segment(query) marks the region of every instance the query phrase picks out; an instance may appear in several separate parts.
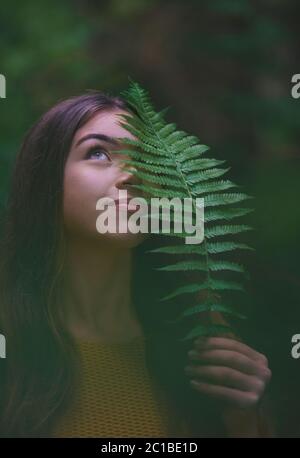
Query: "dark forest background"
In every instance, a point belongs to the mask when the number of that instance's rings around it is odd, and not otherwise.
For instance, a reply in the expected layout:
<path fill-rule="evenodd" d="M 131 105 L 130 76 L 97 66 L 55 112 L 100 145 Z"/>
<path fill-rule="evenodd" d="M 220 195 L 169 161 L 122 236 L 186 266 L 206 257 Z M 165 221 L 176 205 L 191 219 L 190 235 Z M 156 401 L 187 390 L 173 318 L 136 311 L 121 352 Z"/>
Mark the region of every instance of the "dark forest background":
<path fill-rule="evenodd" d="M 5 208 L 12 164 L 25 132 L 40 115 L 57 101 L 90 89 L 98 89 L 115 95 L 128 86 L 128 75 L 150 92 L 156 110 L 171 106 L 166 119 L 177 123 L 180 128 L 198 136 L 201 142 L 210 146 L 212 157 L 226 159 L 231 167 L 230 178 L 243 186 L 244 190 L 254 196 L 255 212 L 248 217 L 248 223 L 255 228 L 250 242 L 257 249 L 248 262 L 251 279 L 246 302 L 251 311 L 249 319 L 242 332 L 249 343 L 267 354 L 273 374 L 269 392 L 275 419 L 282 435 L 300 435 L 300 361 L 291 358 L 291 336 L 300 332 L 300 246 L 299 242 L 300 224 L 300 100 L 291 97 L 292 75 L 300 72 L 300 3 L 296 0 L 214 0 L 210 1 L 126 0 L 25 1 L 2 0 L 0 10 L 0 73 L 5 75 L 7 83 L 6 99 L 0 99 L 0 211 Z"/>

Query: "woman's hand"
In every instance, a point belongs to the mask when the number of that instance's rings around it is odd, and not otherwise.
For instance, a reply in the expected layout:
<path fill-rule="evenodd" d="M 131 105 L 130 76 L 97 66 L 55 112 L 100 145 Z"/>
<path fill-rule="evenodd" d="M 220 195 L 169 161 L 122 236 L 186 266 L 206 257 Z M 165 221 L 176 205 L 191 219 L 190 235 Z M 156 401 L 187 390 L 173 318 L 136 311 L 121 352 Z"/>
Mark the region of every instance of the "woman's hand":
<path fill-rule="evenodd" d="M 202 337 L 194 341 L 194 350 L 188 352 L 191 364 L 188 365 L 190 369 L 185 368 L 185 372 L 191 379 L 191 386 L 196 390 L 206 395 L 225 403 L 227 406 L 241 408 L 254 407 L 260 400 L 271 377 L 271 372 L 268 366 L 267 358 L 262 354 L 257 352 L 245 344 L 237 340 L 231 338 L 217 337 Z"/>

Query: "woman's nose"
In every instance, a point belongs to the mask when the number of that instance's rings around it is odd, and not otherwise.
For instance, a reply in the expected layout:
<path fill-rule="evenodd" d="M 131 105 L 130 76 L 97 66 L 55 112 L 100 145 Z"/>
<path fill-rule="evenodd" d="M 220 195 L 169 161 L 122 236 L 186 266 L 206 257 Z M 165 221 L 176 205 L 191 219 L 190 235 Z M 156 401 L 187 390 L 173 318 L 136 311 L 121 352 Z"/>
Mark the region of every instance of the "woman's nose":
<path fill-rule="evenodd" d="M 129 186 L 134 184 L 134 185 L 138 184 L 138 185 L 142 184 L 142 182 L 141 178 L 136 175 L 136 168 L 132 166 L 126 166 L 127 171 L 121 171 L 120 175 L 117 181 L 116 186 L 118 188 L 124 186 Z M 128 169 L 133 171 L 132 172 L 128 171 Z"/>

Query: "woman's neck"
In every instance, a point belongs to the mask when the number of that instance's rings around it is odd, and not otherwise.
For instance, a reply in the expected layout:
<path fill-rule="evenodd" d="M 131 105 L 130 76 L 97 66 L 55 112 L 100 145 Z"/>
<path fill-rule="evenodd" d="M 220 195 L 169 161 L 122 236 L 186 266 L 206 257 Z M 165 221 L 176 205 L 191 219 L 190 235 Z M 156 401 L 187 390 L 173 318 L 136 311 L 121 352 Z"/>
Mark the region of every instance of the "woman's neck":
<path fill-rule="evenodd" d="M 68 330 L 75 339 L 85 339 L 112 343 L 130 340 L 131 337 L 144 334 L 137 318 L 131 296 L 132 253 L 132 249 L 101 243 L 96 246 L 94 241 L 68 239 L 64 266 L 63 311 L 63 319 Z"/>

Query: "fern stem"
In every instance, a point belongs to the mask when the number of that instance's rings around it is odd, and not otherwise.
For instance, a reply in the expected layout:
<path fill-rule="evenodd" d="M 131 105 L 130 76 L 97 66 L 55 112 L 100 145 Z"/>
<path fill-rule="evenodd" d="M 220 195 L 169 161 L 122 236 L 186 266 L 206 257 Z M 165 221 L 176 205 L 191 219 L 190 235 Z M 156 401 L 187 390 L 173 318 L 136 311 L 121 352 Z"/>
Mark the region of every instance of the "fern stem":
<path fill-rule="evenodd" d="M 151 127 L 153 134 L 157 139 L 160 144 L 164 147 L 166 151 L 169 151 L 171 159 L 172 158 L 180 177 L 181 182 L 182 182 L 187 194 L 192 200 L 192 204 L 195 211 L 197 210 L 195 204 L 194 199 L 187 184 L 180 166 L 180 162 L 176 160 L 176 158 L 173 153 L 169 148 L 167 144 L 158 135 L 154 127 L 152 122 L 144 108 L 143 103 L 142 97 L 141 96 L 140 105 L 144 115 L 148 121 L 149 125 Z M 206 280 L 209 286 L 211 282 L 211 280 L 209 265 L 210 261 L 208 253 L 206 238 L 204 232 L 204 241 L 203 239 L 205 255 L 206 271 Z M 211 290 L 209 287 L 208 292 L 208 297 L 207 299 L 210 304 L 212 297 Z M 139 93 L 139 88 L 137 88 L 137 89 Z"/>

